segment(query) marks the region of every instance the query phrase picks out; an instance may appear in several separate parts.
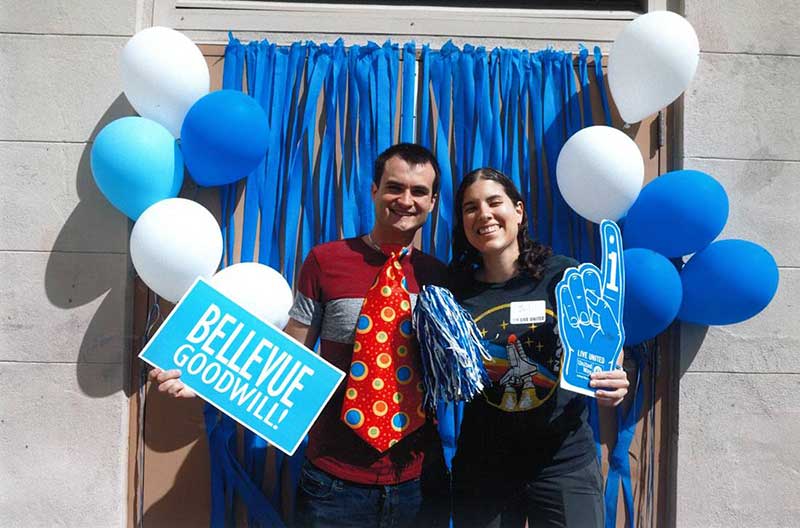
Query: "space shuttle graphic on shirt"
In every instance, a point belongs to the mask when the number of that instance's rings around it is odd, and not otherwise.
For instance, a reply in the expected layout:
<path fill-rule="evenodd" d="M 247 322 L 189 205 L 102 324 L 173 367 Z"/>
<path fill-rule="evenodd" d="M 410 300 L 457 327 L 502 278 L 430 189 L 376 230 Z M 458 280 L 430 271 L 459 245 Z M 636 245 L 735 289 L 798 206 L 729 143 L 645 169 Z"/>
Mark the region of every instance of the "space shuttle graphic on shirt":
<path fill-rule="evenodd" d="M 558 384 L 558 376 L 526 354 L 522 343 L 515 334 L 510 334 L 507 339 L 504 351 L 500 345 L 489 345 L 490 353 L 493 357 L 492 365 L 487 365 L 491 374 L 500 374 L 498 367 L 507 367 L 495 383 L 502 386 L 503 393 L 498 406 L 503 410 L 511 412 L 529 410 L 541 405 L 546 398 L 540 398 L 537 392 L 537 387 L 544 389 L 547 393 Z"/>

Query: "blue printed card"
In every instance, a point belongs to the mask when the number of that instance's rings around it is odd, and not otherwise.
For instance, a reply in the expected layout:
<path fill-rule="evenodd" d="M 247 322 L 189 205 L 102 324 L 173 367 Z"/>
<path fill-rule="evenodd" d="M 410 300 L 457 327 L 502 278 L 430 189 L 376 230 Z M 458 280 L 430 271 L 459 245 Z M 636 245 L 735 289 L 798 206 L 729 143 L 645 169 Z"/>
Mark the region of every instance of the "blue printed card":
<path fill-rule="evenodd" d="M 293 454 L 343 378 L 344 373 L 280 330 L 254 316 L 216 290 L 205 280 L 199 279 L 176 306 L 139 355 L 146 362 L 163 370 L 181 369 L 181 380 L 201 397 L 287 454 Z"/>

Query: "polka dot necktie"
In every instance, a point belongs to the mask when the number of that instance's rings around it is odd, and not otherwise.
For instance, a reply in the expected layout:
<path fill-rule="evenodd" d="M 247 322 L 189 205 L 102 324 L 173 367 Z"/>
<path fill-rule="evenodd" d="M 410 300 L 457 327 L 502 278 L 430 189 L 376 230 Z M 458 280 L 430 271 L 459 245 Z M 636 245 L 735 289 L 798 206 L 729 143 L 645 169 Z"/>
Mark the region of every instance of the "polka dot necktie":
<path fill-rule="evenodd" d="M 357 323 L 352 360 L 341 415 L 342 420 L 358 435 L 381 453 L 424 424 L 425 416 L 422 406 L 422 386 L 418 366 L 418 347 L 412 331 L 410 296 L 399 260 L 409 251 L 405 248 L 398 254 L 392 253 L 366 294 Z"/>

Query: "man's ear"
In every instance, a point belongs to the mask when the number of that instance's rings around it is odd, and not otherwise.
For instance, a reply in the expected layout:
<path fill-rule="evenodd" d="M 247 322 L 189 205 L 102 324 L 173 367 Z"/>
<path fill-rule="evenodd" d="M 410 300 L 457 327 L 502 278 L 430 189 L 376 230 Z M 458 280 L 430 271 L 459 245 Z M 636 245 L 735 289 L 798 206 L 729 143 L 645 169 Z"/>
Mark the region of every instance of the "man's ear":
<path fill-rule="evenodd" d="M 432 212 L 435 207 L 439 196 L 438 193 L 433 193 L 432 196 L 431 201 L 431 205 L 430 212 Z"/>
<path fill-rule="evenodd" d="M 377 185 L 373 182 L 371 186 L 371 197 L 374 199 L 378 191 L 378 189 Z"/>

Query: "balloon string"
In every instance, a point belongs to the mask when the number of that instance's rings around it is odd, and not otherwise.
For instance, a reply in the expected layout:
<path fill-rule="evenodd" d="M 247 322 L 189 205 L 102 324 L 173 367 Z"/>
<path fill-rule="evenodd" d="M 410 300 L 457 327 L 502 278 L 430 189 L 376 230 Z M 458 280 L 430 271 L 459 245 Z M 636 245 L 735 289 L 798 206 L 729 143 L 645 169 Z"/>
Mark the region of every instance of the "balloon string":
<path fill-rule="evenodd" d="M 153 298 L 154 299 L 148 314 L 145 327 L 145 333 L 143 337 L 142 347 L 144 347 L 152 336 L 152 333 L 162 320 L 162 315 L 159 302 L 159 296 L 154 292 L 152 292 Z"/>
<path fill-rule="evenodd" d="M 143 528 L 144 506 L 144 472 L 146 393 L 149 369 L 146 364 L 139 371 L 137 432 L 136 459 L 137 491 L 136 496 L 136 528 Z M 149 295 L 153 297 L 153 302 L 149 310 L 145 324 L 145 330 L 142 336 L 140 350 L 144 348 L 152 335 L 153 331 L 161 320 L 161 313 L 158 295 L 151 291 Z"/>

